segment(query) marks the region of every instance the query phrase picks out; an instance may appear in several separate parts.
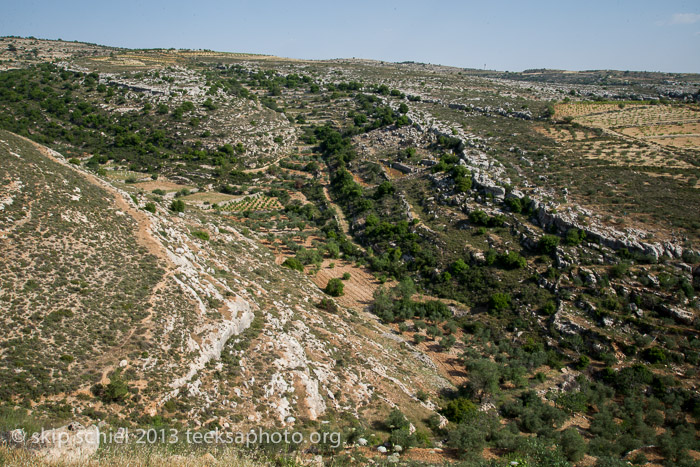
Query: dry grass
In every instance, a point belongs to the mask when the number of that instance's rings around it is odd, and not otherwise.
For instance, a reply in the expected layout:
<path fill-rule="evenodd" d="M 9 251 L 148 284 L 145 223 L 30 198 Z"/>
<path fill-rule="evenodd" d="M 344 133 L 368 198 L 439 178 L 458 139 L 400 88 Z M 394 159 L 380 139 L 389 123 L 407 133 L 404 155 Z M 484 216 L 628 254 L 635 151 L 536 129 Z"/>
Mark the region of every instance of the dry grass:
<path fill-rule="evenodd" d="M 191 449 L 176 453 L 169 452 L 164 447 L 139 445 L 114 449 L 106 448 L 101 449 L 93 456 L 83 460 L 71 462 L 43 460 L 30 451 L 19 449 L 13 449 L 0 446 L 0 465 L 20 467 L 37 467 L 42 466 L 61 467 L 65 466 L 80 467 L 114 466 L 114 467 L 129 466 L 133 467 L 150 466 L 206 467 L 216 465 L 220 465 L 240 467 L 249 467 L 269 464 L 267 460 L 254 459 L 248 454 L 236 449 L 231 448 L 219 450 L 212 454 L 205 450 Z"/>

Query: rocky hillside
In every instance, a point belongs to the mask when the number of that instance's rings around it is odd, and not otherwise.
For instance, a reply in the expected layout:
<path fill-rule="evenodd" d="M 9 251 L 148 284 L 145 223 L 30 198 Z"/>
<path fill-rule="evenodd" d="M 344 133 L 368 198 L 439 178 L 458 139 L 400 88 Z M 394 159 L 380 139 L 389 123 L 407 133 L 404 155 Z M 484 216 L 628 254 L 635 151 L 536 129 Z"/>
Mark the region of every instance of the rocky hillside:
<path fill-rule="evenodd" d="M 525 463 L 529 465 L 616 465 L 624 461 L 690 466 L 698 456 L 700 330 L 700 210 L 700 151 L 697 76 L 614 72 L 563 73 L 545 70 L 501 74 L 413 63 L 391 64 L 361 60 L 304 61 L 206 51 L 110 49 L 84 44 L 5 38 L 0 43 L 0 237 L 1 245 L 0 429 L 78 421 L 114 432 L 120 427 L 154 427 L 233 432 L 253 428 L 342 431 L 342 445 L 298 450 L 304 460 L 320 453 L 339 462 L 397 461 Z"/>

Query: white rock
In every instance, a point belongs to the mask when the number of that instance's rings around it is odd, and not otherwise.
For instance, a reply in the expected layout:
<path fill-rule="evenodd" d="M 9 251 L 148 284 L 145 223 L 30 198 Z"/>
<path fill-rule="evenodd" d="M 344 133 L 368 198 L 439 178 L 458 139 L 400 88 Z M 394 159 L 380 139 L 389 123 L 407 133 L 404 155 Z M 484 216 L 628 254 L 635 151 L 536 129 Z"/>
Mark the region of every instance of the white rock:
<path fill-rule="evenodd" d="M 56 429 L 35 433 L 27 442 L 28 447 L 32 449 L 36 449 L 37 455 L 50 462 L 55 462 L 59 461 L 69 463 L 84 459 L 96 453 L 99 447 L 100 438 L 98 427 L 93 425 L 85 429 L 81 424 L 75 422 Z"/>

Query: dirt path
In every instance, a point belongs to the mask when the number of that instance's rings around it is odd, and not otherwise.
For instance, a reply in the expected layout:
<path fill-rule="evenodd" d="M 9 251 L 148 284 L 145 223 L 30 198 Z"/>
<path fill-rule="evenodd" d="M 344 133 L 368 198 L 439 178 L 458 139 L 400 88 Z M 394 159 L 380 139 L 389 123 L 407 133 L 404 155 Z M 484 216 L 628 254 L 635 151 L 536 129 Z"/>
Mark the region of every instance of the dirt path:
<path fill-rule="evenodd" d="M 354 241 L 353 237 L 350 231 L 349 225 L 347 221 L 341 208 L 333 202 L 328 191 L 327 185 L 323 187 L 323 192 L 329 204 L 336 212 L 336 216 L 334 216 L 343 231 L 352 243 L 357 247 L 364 252 L 366 252 L 365 248 Z"/>
<path fill-rule="evenodd" d="M 247 173 L 257 173 L 262 172 L 266 170 L 270 167 L 278 163 L 282 156 L 281 156 L 269 163 L 264 166 L 258 168 L 252 169 L 246 169 L 242 170 L 242 172 Z"/>

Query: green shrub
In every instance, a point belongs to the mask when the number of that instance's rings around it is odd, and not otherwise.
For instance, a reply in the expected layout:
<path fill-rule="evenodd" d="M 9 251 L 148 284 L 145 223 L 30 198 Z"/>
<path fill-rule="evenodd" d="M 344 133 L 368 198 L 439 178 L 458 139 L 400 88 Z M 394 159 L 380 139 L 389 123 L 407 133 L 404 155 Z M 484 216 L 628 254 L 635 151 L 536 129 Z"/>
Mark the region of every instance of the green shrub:
<path fill-rule="evenodd" d="M 510 197 L 505 199 L 505 205 L 513 212 L 517 213 L 521 213 L 522 211 L 522 204 L 520 198 L 514 197 Z"/>
<path fill-rule="evenodd" d="M 304 270 L 304 265 L 297 259 L 293 257 L 292 257 L 285 259 L 285 261 L 281 265 L 291 269 L 303 272 Z"/>
<path fill-rule="evenodd" d="M 147 212 L 155 213 L 156 211 L 156 207 L 155 203 L 151 202 L 149 202 L 144 206 L 144 210 L 149 211 Z"/>
<path fill-rule="evenodd" d="M 192 234 L 193 236 L 198 238 L 204 241 L 209 241 L 210 237 L 209 233 L 205 231 L 193 231 Z"/>
<path fill-rule="evenodd" d="M 185 203 L 181 200 L 173 200 L 170 206 L 170 209 L 175 212 L 184 212 L 185 208 Z"/>
<path fill-rule="evenodd" d="M 344 295 L 344 285 L 341 279 L 333 278 L 328 281 L 326 288 L 324 290 L 326 294 L 336 297 Z"/>
<path fill-rule="evenodd" d="M 578 358 L 574 365 L 574 368 L 580 371 L 584 370 L 589 366 L 590 362 L 590 358 L 585 355 L 583 355 Z"/>
<path fill-rule="evenodd" d="M 344 272 L 342 276 L 342 280 L 349 280 L 351 278 L 351 274 L 348 272 Z"/>
<path fill-rule="evenodd" d="M 642 357 L 649 362 L 653 364 L 656 363 L 662 363 L 667 360 L 667 356 L 663 349 L 658 347 L 646 348 L 642 353 Z"/>
<path fill-rule="evenodd" d="M 573 228 L 567 231 L 565 238 L 565 243 L 570 246 L 575 246 L 580 244 L 585 238 L 585 232 L 579 229 Z"/>
<path fill-rule="evenodd" d="M 557 307 L 555 302 L 553 301 L 548 301 L 542 308 L 542 312 L 546 315 L 550 315 L 550 316 L 556 313 Z"/>
<path fill-rule="evenodd" d="M 553 253 L 556 249 L 559 244 L 560 240 L 558 236 L 552 235 L 543 235 L 540 239 L 538 243 L 538 248 L 542 253 L 549 254 Z"/>
<path fill-rule="evenodd" d="M 440 345 L 441 349 L 445 350 L 449 350 L 452 346 L 453 347 L 456 342 L 456 338 L 454 336 L 450 334 L 450 335 L 443 337 L 440 341 Z"/>
<path fill-rule="evenodd" d="M 72 311 L 68 309 L 57 310 L 53 311 L 47 315 L 44 321 L 49 324 L 60 322 L 64 318 L 69 318 L 74 315 Z"/>
<path fill-rule="evenodd" d="M 334 300 L 327 298 L 323 298 L 317 305 L 317 307 L 328 312 L 332 313 L 336 313 L 339 311 L 339 307 L 337 305 Z"/>
<path fill-rule="evenodd" d="M 477 406 L 470 400 L 464 397 L 460 397 L 449 401 L 439 412 L 451 422 L 459 423 L 466 419 L 466 418 L 475 414 L 477 410 Z"/>
<path fill-rule="evenodd" d="M 510 294 L 506 293 L 499 293 L 501 292 L 492 294 L 489 300 L 489 311 L 498 313 L 506 310 L 510 308 L 511 304 L 511 298 Z"/>
<path fill-rule="evenodd" d="M 527 263 L 526 259 L 516 252 L 512 251 L 510 253 L 498 255 L 497 261 L 505 268 L 510 269 L 515 269 L 522 268 L 526 267 Z"/>
<path fill-rule="evenodd" d="M 76 158 L 70 158 L 68 162 L 71 164 L 76 165 L 80 165 L 80 160 Z"/>

